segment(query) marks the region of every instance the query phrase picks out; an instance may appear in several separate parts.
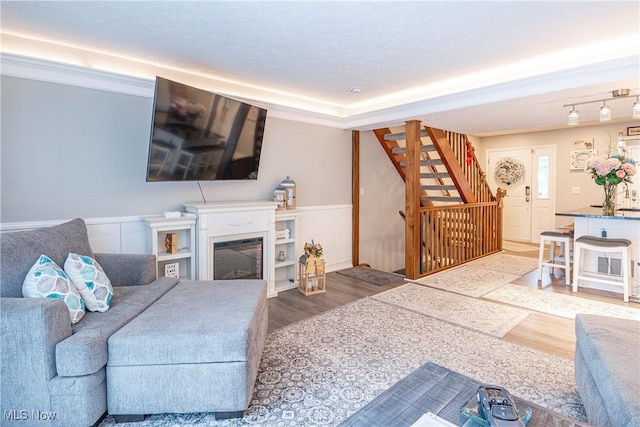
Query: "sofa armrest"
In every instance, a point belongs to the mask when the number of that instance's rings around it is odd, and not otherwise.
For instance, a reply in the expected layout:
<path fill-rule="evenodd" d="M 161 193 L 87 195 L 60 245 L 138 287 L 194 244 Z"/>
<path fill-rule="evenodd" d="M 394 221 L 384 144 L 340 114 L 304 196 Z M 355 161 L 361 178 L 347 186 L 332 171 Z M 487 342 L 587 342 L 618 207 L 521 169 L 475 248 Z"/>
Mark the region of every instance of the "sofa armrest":
<path fill-rule="evenodd" d="M 113 286 L 147 285 L 157 279 L 157 272 L 156 259 L 155 255 L 143 254 L 102 254 L 96 253 L 95 258 L 102 267 Z"/>
<path fill-rule="evenodd" d="M 50 399 L 48 386 L 50 379 L 57 375 L 56 370 L 55 349 L 57 344 L 71 335 L 71 325 L 69 311 L 63 300 L 42 298 L 0 298 L 0 345 L 2 349 L 0 358 L 2 399 L 2 409 L 21 408 L 27 409 L 48 408 Z"/>

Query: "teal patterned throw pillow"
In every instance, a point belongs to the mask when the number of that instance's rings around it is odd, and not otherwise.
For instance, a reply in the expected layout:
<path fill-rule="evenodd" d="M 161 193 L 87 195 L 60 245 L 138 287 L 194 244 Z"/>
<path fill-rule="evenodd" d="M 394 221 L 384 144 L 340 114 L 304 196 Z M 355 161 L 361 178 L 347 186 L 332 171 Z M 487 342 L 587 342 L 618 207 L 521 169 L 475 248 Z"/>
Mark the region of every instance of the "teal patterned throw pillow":
<path fill-rule="evenodd" d="M 62 268 L 45 255 L 41 255 L 34 265 L 33 265 L 23 283 L 22 292 L 24 297 L 31 298 L 43 298 L 62 299 L 66 304 L 69 310 L 71 323 L 74 324 L 81 320 L 85 313 L 85 304 L 78 291 Z"/>
<path fill-rule="evenodd" d="M 108 310 L 113 296 L 113 289 L 110 281 L 97 261 L 90 257 L 81 255 L 74 253 L 70 253 L 67 258 L 64 265 L 64 269 L 86 304 L 86 309 L 90 311 L 105 312 Z"/>

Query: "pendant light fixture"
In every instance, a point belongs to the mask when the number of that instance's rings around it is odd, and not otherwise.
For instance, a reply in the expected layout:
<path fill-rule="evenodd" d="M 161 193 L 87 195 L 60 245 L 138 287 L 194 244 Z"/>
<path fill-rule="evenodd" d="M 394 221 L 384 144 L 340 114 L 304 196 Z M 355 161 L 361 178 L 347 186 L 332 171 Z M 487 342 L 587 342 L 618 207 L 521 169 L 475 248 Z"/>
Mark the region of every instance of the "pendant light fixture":
<path fill-rule="evenodd" d="M 568 117 L 568 125 L 574 126 L 579 124 L 579 114 L 577 110 L 575 110 L 575 106 L 572 105 L 572 110 L 569 112 Z"/>
<path fill-rule="evenodd" d="M 600 121 L 602 122 L 611 120 L 611 111 L 610 107 L 605 104 L 607 103 L 603 101 L 603 105 L 600 109 L 599 116 Z"/>
<path fill-rule="evenodd" d="M 632 107 L 632 111 L 633 113 L 632 118 L 636 119 L 640 119 L 640 104 L 639 100 L 640 96 L 636 96 L 636 101 L 633 105 Z"/>
<path fill-rule="evenodd" d="M 612 119 L 611 108 L 607 105 L 607 101 L 610 101 L 628 97 L 630 94 L 630 89 L 619 89 L 611 91 L 612 97 L 610 98 L 581 102 L 563 105 L 563 107 L 572 107 L 568 115 L 568 125 L 574 126 L 579 124 L 579 116 L 578 112 L 575 108 L 576 105 L 582 105 L 596 103 L 602 103 L 599 113 L 599 120 L 602 122 L 610 121 Z M 632 106 L 632 119 L 640 119 L 640 103 L 639 101 L 640 95 L 631 95 L 636 97 L 636 101 Z"/>

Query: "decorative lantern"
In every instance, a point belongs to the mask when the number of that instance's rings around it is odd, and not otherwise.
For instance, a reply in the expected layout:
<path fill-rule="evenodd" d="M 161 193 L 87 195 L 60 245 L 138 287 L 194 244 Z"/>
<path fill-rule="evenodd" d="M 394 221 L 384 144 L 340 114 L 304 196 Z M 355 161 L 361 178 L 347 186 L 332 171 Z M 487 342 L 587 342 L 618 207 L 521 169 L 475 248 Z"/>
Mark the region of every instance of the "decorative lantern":
<path fill-rule="evenodd" d="M 298 290 L 306 296 L 323 293 L 326 293 L 325 280 L 325 262 L 322 258 L 322 248 L 320 244 L 316 244 L 312 242 L 311 244 L 305 242 L 305 253 L 299 258 L 298 269 Z"/>
<path fill-rule="evenodd" d="M 296 209 L 296 185 L 291 177 L 287 176 L 279 185 L 284 188 L 286 193 L 286 209 Z"/>
<path fill-rule="evenodd" d="M 306 296 L 323 293 L 326 293 L 324 267 L 325 261 L 322 259 L 310 259 L 313 257 L 308 257 L 305 255 L 301 255 L 299 262 L 299 277 L 298 286 L 299 291 Z"/>
<path fill-rule="evenodd" d="M 279 185 L 274 191 L 274 202 L 278 202 L 277 209 L 278 210 L 282 210 L 286 209 L 286 191 L 283 187 Z"/>

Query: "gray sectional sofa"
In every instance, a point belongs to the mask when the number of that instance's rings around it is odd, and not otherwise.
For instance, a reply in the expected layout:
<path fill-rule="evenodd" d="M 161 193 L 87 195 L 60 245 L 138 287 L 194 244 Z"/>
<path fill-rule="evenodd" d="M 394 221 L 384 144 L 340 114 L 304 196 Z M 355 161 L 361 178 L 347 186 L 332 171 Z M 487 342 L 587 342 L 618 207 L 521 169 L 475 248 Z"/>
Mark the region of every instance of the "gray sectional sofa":
<path fill-rule="evenodd" d="M 112 394 L 112 400 L 118 400 L 119 388 L 107 386 L 107 368 L 109 357 L 109 339 L 153 305 L 172 289 L 180 287 L 178 279 L 163 277 L 157 279 L 155 257 L 150 255 L 94 254 L 89 243 L 85 222 L 80 218 L 60 225 L 28 231 L 2 234 L 0 238 L 0 299 L 1 391 L 0 412 L 3 426 L 45 425 L 39 422 L 45 420 L 48 426 L 90 426 L 95 424 L 108 409 L 108 393 Z M 70 251 L 89 256 L 99 262 L 112 283 L 114 294 L 109 310 L 103 313 L 88 311 L 78 323 L 71 325 L 69 311 L 62 299 L 22 298 L 22 284 L 31 267 L 41 254 L 47 255 L 61 267 Z M 255 302 L 246 309 L 247 322 L 256 332 L 249 337 L 255 342 L 245 344 L 252 347 L 246 375 L 250 384 L 227 384 L 231 393 L 233 388 L 240 388 L 240 397 L 220 410 L 239 416 L 247 407 L 266 335 L 266 294 L 263 283 L 258 283 L 263 287 L 253 293 Z M 232 306 L 247 296 L 234 291 L 224 300 L 226 306 Z M 179 406 L 160 408 L 167 412 L 173 412 Z M 216 369 L 225 372 L 225 365 L 217 364 Z M 247 336 L 247 330 L 235 333 Z M 135 354 L 128 352 L 129 358 L 135 358 Z M 215 306 L 215 301 L 209 301 L 210 306 Z M 260 310 L 259 316 L 252 312 Z"/>
<path fill-rule="evenodd" d="M 578 314 L 575 320 L 576 341 L 575 364 L 575 375 L 577 385 L 590 425 L 606 427 L 640 427 L 640 321 L 596 315 Z"/>

